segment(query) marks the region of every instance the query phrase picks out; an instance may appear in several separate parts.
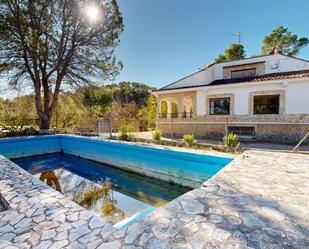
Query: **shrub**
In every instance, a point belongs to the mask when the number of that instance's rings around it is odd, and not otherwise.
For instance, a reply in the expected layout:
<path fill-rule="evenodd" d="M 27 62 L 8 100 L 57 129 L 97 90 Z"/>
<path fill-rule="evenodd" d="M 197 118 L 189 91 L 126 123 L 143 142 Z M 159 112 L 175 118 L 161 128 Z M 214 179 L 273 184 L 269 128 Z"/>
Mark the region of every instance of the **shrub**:
<path fill-rule="evenodd" d="M 133 132 L 134 132 L 134 128 L 133 125 L 129 124 L 122 124 L 119 128 L 120 136 L 119 134 L 119 139 L 124 140 L 130 140 L 132 138 L 132 134 L 129 134 Z"/>
<path fill-rule="evenodd" d="M 153 140 L 157 141 L 161 140 L 162 134 L 159 130 L 155 130 L 155 132 L 154 130 L 152 134 Z"/>
<path fill-rule="evenodd" d="M 4 129 L 9 131 L 4 133 L 0 132 L 0 137 L 8 137 L 25 136 L 38 135 L 38 131 L 36 126 L 31 126 L 26 128 L 16 127 L 8 127 Z"/>
<path fill-rule="evenodd" d="M 239 137 L 235 134 L 234 133 L 230 133 L 225 136 L 224 135 L 223 141 L 225 146 L 227 146 L 231 148 L 238 149 L 238 148 L 240 145 L 240 141 Z"/>
<path fill-rule="evenodd" d="M 195 144 L 196 144 L 196 140 L 195 139 L 194 134 L 186 134 L 183 136 L 183 140 L 187 145 L 191 146 Z"/>

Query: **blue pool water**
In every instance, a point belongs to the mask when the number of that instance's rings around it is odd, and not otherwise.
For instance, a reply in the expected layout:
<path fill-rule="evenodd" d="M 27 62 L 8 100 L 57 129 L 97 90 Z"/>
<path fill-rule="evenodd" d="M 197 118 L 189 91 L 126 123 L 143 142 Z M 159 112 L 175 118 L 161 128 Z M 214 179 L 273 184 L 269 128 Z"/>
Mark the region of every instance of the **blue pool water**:
<path fill-rule="evenodd" d="M 184 187 L 163 181 L 120 170 L 101 163 L 96 162 L 70 155 L 58 153 L 14 159 L 15 163 L 34 175 L 39 178 L 47 174 L 52 174 L 53 179 L 56 178 L 60 188 L 58 190 L 53 181 L 51 185 L 60 192 L 85 207 L 95 212 L 117 226 L 121 227 L 129 222 L 150 212 L 190 190 L 190 188 Z M 77 199 L 83 196 L 91 190 L 98 189 L 106 182 L 112 183 L 110 192 L 107 198 L 103 196 L 89 205 L 81 202 Z M 102 207 L 105 203 L 112 201 L 113 209 L 110 213 L 102 212 Z M 45 177 L 45 183 L 46 181 L 52 177 Z"/>

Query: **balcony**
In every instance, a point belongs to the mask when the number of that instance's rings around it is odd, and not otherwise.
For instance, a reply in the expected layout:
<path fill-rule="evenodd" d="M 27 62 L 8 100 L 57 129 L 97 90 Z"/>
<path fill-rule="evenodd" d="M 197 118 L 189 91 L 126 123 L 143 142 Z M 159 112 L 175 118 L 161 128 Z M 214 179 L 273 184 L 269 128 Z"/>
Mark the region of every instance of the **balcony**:
<path fill-rule="evenodd" d="M 188 119 L 193 118 L 193 112 L 183 112 L 179 113 L 158 113 L 158 118 L 166 119 L 169 118 L 175 119 L 176 118 L 181 118 L 183 119 L 190 118 Z"/>

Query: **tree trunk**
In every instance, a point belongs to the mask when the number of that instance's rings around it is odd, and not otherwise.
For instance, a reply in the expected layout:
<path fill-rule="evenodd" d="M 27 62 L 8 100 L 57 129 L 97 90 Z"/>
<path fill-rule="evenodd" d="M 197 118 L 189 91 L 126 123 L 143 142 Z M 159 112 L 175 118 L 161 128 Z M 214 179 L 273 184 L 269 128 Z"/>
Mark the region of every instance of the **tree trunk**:
<path fill-rule="evenodd" d="M 45 129 L 43 130 L 48 129 L 50 128 L 51 119 L 50 117 L 48 118 L 41 118 L 40 116 L 40 129 Z"/>

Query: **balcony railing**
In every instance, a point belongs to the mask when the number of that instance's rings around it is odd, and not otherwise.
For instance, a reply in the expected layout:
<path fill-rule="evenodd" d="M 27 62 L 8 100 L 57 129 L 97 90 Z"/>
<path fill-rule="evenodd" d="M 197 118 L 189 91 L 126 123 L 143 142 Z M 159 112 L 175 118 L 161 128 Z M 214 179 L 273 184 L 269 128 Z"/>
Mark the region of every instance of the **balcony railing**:
<path fill-rule="evenodd" d="M 193 118 L 193 113 L 191 112 L 183 112 L 181 113 L 158 113 L 158 117 L 161 118 Z"/>

